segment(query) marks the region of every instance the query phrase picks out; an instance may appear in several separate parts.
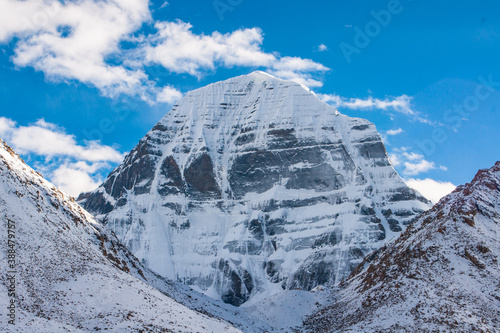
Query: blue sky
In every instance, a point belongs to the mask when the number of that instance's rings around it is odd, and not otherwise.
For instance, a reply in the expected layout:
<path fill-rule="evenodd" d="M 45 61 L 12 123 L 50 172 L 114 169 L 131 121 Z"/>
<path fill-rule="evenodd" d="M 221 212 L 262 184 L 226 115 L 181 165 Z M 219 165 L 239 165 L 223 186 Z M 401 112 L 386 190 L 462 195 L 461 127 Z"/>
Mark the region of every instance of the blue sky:
<path fill-rule="evenodd" d="M 305 83 L 321 98 L 348 115 L 366 118 L 375 123 L 384 139 L 393 164 L 404 179 L 434 200 L 456 185 L 470 181 L 478 169 L 489 167 L 499 158 L 498 129 L 500 122 L 500 4 L 495 1 L 322 1 L 262 1 L 234 0 L 200 1 L 151 1 L 144 0 L 60 2 L 56 0 L 1 0 L 0 8 L 0 136 L 46 177 L 73 195 L 96 186 L 121 159 L 170 108 L 172 104 L 186 92 L 213 82 L 260 69 L 276 76 Z"/>

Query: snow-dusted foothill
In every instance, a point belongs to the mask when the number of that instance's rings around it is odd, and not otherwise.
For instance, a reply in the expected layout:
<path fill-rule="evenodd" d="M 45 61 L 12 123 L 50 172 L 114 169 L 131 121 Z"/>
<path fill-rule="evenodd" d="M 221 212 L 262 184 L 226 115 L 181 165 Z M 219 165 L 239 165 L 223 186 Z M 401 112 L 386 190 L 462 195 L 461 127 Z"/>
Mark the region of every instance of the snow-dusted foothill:
<path fill-rule="evenodd" d="M 418 217 L 401 236 L 367 257 L 343 285 L 328 306 L 322 308 L 305 321 L 304 332 L 500 332 L 500 160 L 492 168 L 480 170 L 471 182 L 459 187 L 453 192 L 440 200 L 435 206 Z"/>
<path fill-rule="evenodd" d="M 141 264 L 116 238 L 75 202 L 73 198 L 62 192 L 23 162 L 4 142 L 0 140 L 0 271 L 0 332 L 85 332 L 103 330 L 119 332 L 240 332 L 230 323 L 188 308 L 168 296 L 168 291 L 175 295 L 176 287 L 156 276 Z M 181 297 L 192 297 L 186 294 Z"/>

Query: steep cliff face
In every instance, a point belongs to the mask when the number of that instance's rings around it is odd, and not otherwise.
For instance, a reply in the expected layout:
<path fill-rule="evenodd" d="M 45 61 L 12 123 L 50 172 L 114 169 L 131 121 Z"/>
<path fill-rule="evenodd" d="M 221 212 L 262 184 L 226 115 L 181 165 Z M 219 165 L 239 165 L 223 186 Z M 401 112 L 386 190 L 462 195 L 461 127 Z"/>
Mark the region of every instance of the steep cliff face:
<path fill-rule="evenodd" d="M 333 285 L 345 278 L 367 253 L 378 248 L 389 239 L 399 234 L 416 215 L 429 208 L 428 201 L 405 185 L 389 162 L 384 145 L 373 124 L 365 120 L 343 116 L 298 83 L 278 79 L 261 72 L 253 73 L 213 84 L 188 93 L 139 143 L 96 191 L 80 195 L 79 201 L 86 209 L 96 214 L 134 254 L 160 275 L 184 282 L 210 295 L 238 306 L 255 293 L 270 293 L 283 289 L 311 289 L 318 285 Z"/>
<path fill-rule="evenodd" d="M 106 330 L 118 332 L 240 332 L 229 323 L 187 308 L 165 294 L 167 292 L 177 294 L 176 288 L 153 274 L 146 268 L 108 231 L 69 197 L 25 164 L 4 142 L 0 139 L 0 231 L 5 240 L 0 243 L 0 269 L 4 272 L 0 277 L 0 301 L 1 309 L 0 332 L 85 332 Z"/>
<path fill-rule="evenodd" d="M 419 217 L 398 239 L 389 243 L 380 250 L 367 257 L 341 288 L 332 304 L 320 310 L 305 322 L 305 331 L 310 332 L 391 332 L 410 331 L 433 332 L 449 331 L 460 332 L 498 332 L 500 327 L 500 160 L 492 168 L 479 171 L 471 183 L 461 186 Z"/>

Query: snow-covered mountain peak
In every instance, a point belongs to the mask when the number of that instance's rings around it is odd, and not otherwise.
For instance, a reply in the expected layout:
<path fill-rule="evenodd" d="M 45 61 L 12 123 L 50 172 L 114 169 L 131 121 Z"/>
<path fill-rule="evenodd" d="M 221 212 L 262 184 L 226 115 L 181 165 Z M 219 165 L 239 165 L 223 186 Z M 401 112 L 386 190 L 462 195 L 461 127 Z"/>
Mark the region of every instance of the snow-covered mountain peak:
<path fill-rule="evenodd" d="M 243 126 L 245 123 L 270 126 L 284 125 L 290 127 L 317 127 L 316 121 L 327 120 L 328 117 L 337 113 L 336 109 L 319 100 L 315 95 L 306 88 L 298 83 L 277 78 L 264 72 L 257 71 L 249 74 L 214 83 L 187 93 L 185 97 L 178 102 L 160 123 L 167 123 L 172 120 L 173 114 L 177 114 L 183 117 L 190 116 L 205 123 L 209 123 L 215 126 L 225 123 Z"/>
<path fill-rule="evenodd" d="M 96 191 L 81 195 L 79 199 L 86 209 L 98 215 L 138 257 L 159 274 L 191 285 L 214 297 L 239 306 L 253 295 L 274 293 L 283 289 L 311 289 L 322 284 L 336 284 L 352 270 L 365 254 L 401 232 L 416 215 L 429 207 L 426 199 L 406 186 L 390 164 L 385 148 L 374 125 L 366 120 L 342 115 L 297 83 L 256 72 L 215 83 L 188 93 L 156 124 Z"/>
<path fill-rule="evenodd" d="M 285 81 L 270 74 L 263 71 L 256 70 L 248 74 L 248 76 L 253 77 L 257 80 L 265 81 L 268 80 L 278 80 Z"/>

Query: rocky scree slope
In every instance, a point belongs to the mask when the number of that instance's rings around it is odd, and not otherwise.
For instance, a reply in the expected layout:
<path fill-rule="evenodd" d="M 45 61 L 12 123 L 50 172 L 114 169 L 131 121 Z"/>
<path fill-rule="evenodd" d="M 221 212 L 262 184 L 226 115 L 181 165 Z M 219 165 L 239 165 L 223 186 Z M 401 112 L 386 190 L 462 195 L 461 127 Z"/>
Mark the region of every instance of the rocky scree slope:
<path fill-rule="evenodd" d="M 453 192 L 439 201 L 433 208 L 423 214 L 397 239 L 367 257 L 342 286 L 331 305 L 323 308 L 305 322 L 305 332 L 399 332 L 408 331 L 431 332 L 500 332 L 500 161 L 491 168 L 479 171 L 471 182 L 459 187 Z"/>

